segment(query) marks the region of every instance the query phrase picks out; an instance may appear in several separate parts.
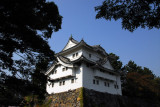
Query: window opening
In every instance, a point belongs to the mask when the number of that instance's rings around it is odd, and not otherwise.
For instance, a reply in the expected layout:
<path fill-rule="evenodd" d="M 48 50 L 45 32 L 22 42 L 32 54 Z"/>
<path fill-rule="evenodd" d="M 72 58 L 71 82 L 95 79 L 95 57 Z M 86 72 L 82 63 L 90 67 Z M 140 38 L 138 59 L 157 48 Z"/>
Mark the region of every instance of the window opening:
<path fill-rule="evenodd" d="M 65 71 L 65 68 L 63 68 L 62 71 Z"/>
<path fill-rule="evenodd" d="M 97 85 L 99 85 L 99 80 L 96 81 Z"/>
<path fill-rule="evenodd" d="M 65 85 L 65 81 L 63 81 L 63 85 Z"/>
<path fill-rule="evenodd" d="M 76 53 L 76 56 L 78 56 L 78 53 Z"/>
<path fill-rule="evenodd" d="M 74 83 L 74 79 L 71 79 L 71 83 Z"/>
<path fill-rule="evenodd" d="M 93 80 L 93 84 L 95 84 L 95 80 Z"/>
<path fill-rule="evenodd" d="M 54 83 L 52 81 L 52 87 L 54 87 Z"/>
<path fill-rule="evenodd" d="M 108 87 L 110 87 L 110 84 L 108 82 Z"/>
<path fill-rule="evenodd" d="M 62 82 L 59 82 L 59 86 L 63 85 L 62 84 Z"/>
<path fill-rule="evenodd" d="M 75 55 L 75 54 L 73 54 L 72 56 L 74 59 Z"/>
<path fill-rule="evenodd" d="M 104 82 L 104 86 L 107 86 L 107 84 L 108 83 Z"/>

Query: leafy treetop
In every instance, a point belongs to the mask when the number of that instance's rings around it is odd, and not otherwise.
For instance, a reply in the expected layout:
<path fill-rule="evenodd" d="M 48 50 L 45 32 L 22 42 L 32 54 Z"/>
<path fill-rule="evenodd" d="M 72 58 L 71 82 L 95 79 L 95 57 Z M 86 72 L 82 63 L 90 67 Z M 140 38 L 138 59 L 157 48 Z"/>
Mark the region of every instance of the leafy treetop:
<path fill-rule="evenodd" d="M 121 19 L 122 21 L 122 28 L 129 30 L 131 32 L 132 32 L 139 27 L 143 28 L 147 28 L 146 27 L 150 29 L 155 28 L 159 29 L 160 27 L 160 14 L 159 16 L 160 10 L 160 1 L 158 0 L 105 0 L 102 5 L 95 7 L 95 10 L 99 12 L 97 13 L 96 17 L 97 19 L 102 18 L 106 18 L 104 19 L 109 20 L 113 19 L 116 20 Z"/>
<path fill-rule="evenodd" d="M 19 0 L 0 0 L 0 53 L 0 70 L 5 69 L 16 72 L 17 71 L 23 71 L 25 67 L 21 68 L 19 67 L 25 66 L 29 68 L 30 67 L 35 64 L 40 57 L 44 57 L 53 60 L 54 53 L 50 48 L 48 44 L 47 39 L 51 37 L 52 32 L 55 31 L 55 32 L 61 29 L 62 17 L 59 13 L 57 6 L 52 2 L 46 2 L 46 0 L 25 0 L 27 1 Z M 19 60 L 13 59 L 14 54 L 16 54 L 20 56 L 23 60 Z"/>

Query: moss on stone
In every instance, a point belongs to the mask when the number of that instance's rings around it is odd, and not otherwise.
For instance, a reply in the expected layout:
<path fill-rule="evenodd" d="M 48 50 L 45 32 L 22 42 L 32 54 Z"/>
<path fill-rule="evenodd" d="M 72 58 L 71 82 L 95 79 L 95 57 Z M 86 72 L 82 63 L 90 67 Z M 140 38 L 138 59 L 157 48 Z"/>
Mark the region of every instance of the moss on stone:
<path fill-rule="evenodd" d="M 79 99 L 80 97 L 80 107 L 83 107 L 84 104 L 83 99 L 84 88 L 82 88 L 84 87 L 80 88 Z"/>

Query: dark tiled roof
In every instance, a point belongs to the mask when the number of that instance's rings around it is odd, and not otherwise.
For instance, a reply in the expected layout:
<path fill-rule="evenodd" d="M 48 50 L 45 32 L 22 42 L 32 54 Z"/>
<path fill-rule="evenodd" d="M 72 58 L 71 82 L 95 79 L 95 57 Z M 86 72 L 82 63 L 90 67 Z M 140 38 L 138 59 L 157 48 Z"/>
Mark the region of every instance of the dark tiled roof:
<path fill-rule="evenodd" d="M 63 62 L 67 64 L 71 64 L 81 61 L 86 61 L 91 63 L 95 63 L 96 65 L 96 62 L 91 61 L 86 58 L 82 55 L 80 55 L 82 56 L 77 59 L 72 61 L 70 61 L 70 59 L 63 56 L 58 55 L 60 56 L 57 57 Z"/>
<path fill-rule="evenodd" d="M 81 57 L 71 62 L 74 63 L 81 61 L 85 61 L 93 64 L 97 64 L 96 63 L 92 61 L 87 59 L 85 56 L 81 55 Z"/>
<path fill-rule="evenodd" d="M 63 62 L 67 64 L 73 64 L 79 62 L 79 61 L 85 61 L 89 63 L 91 63 L 94 64 L 96 66 L 104 69 L 104 67 L 102 65 L 107 62 L 108 60 L 107 58 L 101 59 L 95 62 L 94 62 L 86 58 L 86 57 L 84 57 L 82 54 L 81 57 L 79 57 L 78 59 L 72 61 L 70 61 L 71 60 L 63 56 L 58 56 L 58 57 Z M 112 71 L 111 69 L 110 71 Z M 105 68 L 106 69 L 106 68 Z"/>
<path fill-rule="evenodd" d="M 107 57 L 106 57 L 102 59 L 100 59 L 97 61 L 96 61 L 99 65 L 103 65 L 104 64 L 108 61 Z"/>
<path fill-rule="evenodd" d="M 96 47 L 97 48 L 101 46 L 99 45 L 94 45 L 91 47 Z"/>
<path fill-rule="evenodd" d="M 105 51 L 100 45 L 93 45 L 92 47 L 94 48 L 101 49 Z"/>
<path fill-rule="evenodd" d="M 62 56 L 58 56 L 59 59 L 63 62 L 68 64 L 71 63 L 70 59 L 66 57 Z"/>
<path fill-rule="evenodd" d="M 91 46 L 86 43 L 83 39 L 79 42 L 72 38 L 72 36 L 68 39 L 70 40 L 74 43 L 76 44 L 76 45 L 65 50 L 64 49 L 60 52 L 56 54 L 56 56 L 61 55 L 61 54 L 72 50 L 73 49 L 74 49 L 80 46 L 81 45 L 85 46 L 95 51 L 103 54 L 103 55 L 107 55 L 107 54 L 103 48 L 99 45 L 95 45 Z M 68 43 L 67 42 L 67 44 L 68 44 Z"/>
<path fill-rule="evenodd" d="M 106 68 L 101 65 L 97 64 L 93 65 L 95 66 L 91 66 L 94 68 L 98 68 L 106 71 L 114 74 L 119 74 L 113 70 Z"/>
<path fill-rule="evenodd" d="M 71 35 L 70 39 L 73 43 L 78 44 L 79 42 L 72 38 L 72 37 Z"/>

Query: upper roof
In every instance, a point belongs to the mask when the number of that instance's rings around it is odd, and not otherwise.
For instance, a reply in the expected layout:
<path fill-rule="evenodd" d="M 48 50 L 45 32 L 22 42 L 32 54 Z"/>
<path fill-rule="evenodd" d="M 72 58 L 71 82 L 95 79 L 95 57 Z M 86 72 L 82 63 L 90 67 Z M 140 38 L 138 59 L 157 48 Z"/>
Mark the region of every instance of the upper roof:
<path fill-rule="evenodd" d="M 103 55 L 107 56 L 107 54 L 105 50 L 99 45 L 95 45 L 91 46 L 86 43 L 83 39 L 79 42 L 72 38 L 72 36 L 71 36 L 68 41 L 66 45 L 62 50 L 62 51 L 56 54 L 56 56 L 61 55 L 72 50 L 77 48 L 81 46 L 83 46 L 97 52 Z"/>

